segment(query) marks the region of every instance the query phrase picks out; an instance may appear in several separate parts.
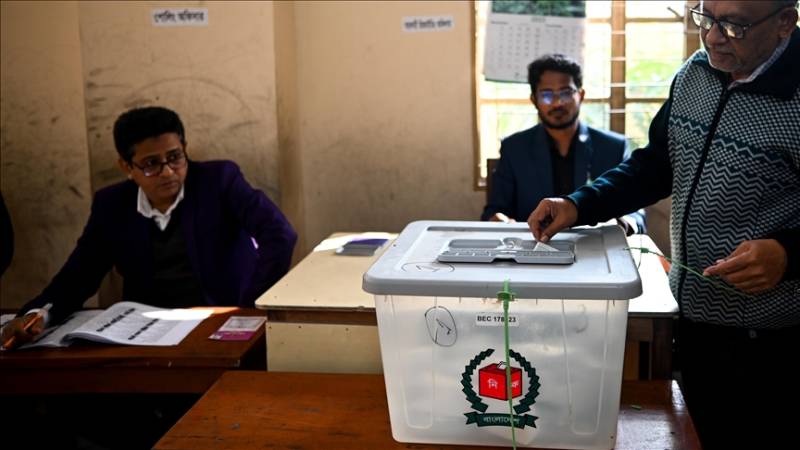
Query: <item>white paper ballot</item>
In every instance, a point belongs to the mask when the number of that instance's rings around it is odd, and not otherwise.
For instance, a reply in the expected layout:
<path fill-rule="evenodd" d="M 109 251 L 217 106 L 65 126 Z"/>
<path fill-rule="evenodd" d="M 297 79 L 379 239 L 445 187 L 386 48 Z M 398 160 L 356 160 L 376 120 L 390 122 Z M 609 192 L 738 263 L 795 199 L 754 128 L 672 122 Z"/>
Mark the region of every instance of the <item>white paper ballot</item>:
<path fill-rule="evenodd" d="M 533 251 L 547 251 L 556 252 L 560 250 L 548 245 L 538 241 L 534 247 Z"/>

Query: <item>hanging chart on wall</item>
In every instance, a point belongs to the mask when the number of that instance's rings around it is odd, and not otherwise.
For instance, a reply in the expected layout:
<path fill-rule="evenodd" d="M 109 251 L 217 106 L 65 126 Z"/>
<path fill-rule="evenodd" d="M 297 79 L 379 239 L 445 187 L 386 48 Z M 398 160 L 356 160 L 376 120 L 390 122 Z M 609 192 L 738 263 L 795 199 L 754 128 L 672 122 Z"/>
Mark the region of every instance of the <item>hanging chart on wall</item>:
<path fill-rule="evenodd" d="M 527 82 L 527 65 L 535 59 L 547 53 L 560 53 L 571 57 L 582 65 L 583 59 L 586 12 L 585 0 L 495 0 L 491 2 L 487 21 L 484 63 L 484 75 L 487 80 L 515 82 Z"/>

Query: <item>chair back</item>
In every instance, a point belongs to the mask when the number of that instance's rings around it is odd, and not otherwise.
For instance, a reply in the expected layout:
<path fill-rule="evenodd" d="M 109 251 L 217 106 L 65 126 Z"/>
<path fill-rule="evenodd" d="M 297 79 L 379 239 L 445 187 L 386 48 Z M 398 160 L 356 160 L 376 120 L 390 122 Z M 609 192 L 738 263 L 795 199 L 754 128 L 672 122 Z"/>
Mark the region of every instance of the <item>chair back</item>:
<path fill-rule="evenodd" d="M 487 158 L 487 164 L 486 189 L 486 202 L 488 203 L 492 192 L 493 176 L 497 165 L 499 161 L 499 158 Z"/>

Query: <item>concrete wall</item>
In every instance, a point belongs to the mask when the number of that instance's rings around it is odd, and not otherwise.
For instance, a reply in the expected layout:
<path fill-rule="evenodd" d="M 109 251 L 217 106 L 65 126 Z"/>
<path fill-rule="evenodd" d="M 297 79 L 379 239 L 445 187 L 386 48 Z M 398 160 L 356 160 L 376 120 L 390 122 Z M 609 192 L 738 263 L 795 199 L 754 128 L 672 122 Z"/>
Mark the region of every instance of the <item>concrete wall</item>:
<path fill-rule="evenodd" d="M 111 129 L 117 116 L 128 108 L 157 104 L 176 109 L 186 125 L 189 155 L 197 159 L 232 159 L 240 164 L 247 179 L 278 203 L 280 199 L 273 4 L 269 2 L 2 2 L 2 146 L 0 150 L 0 184 L 14 222 L 16 249 L 12 265 L 0 283 L 0 308 L 17 307 L 38 293 L 65 261 L 85 223 L 93 191 L 123 179 L 117 165 Z M 153 27 L 151 10 L 165 8 L 208 7 L 209 21 L 206 27 Z"/>
<path fill-rule="evenodd" d="M 297 2 L 295 8 L 297 122 L 300 132 L 294 147 L 301 155 L 302 196 L 306 241 L 312 245 L 334 231 L 399 231 L 410 221 L 421 219 L 478 219 L 483 201 L 483 193 L 473 191 L 473 139 L 471 44 L 470 18 L 473 6 L 468 2 Z M 420 15 L 453 15 L 455 26 L 451 31 L 408 33 L 401 30 L 402 17 Z"/>
<path fill-rule="evenodd" d="M 304 205 L 303 199 L 302 156 L 299 145 L 300 129 L 297 118 L 299 106 L 297 98 L 297 66 L 296 59 L 295 6 L 293 2 L 276 2 L 275 7 L 275 47 L 278 124 L 278 134 L 280 153 L 281 193 L 281 208 L 299 232 L 297 246 L 293 257 L 295 263 L 305 255 L 309 246 L 305 232 Z"/>
<path fill-rule="evenodd" d="M 0 154 L 0 186 L 11 216 L 15 230 L 15 255 L 0 284 L 0 308 L 16 307 L 39 292 L 65 261 L 86 221 L 92 194 L 87 146 L 79 25 L 79 8 L 76 2 L 4 2 L 0 3 Z"/>
<path fill-rule="evenodd" d="M 231 159 L 238 162 L 251 183 L 264 189 L 271 198 L 279 197 L 277 122 L 272 4 L 260 2 L 202 3 L 208 9 L 209 23 L 207 27 L 157 27 L 151 25 L 150 12 L 155 7 L 177 5 L 171 2 L 162 4 L 137 2 L 81 2 L 79 11 L 89 150 L 92 170 L 92 185 L 95 190 L 124 179 L 117 166 L 111 131 L 114 121 L 121 111 L 145 105 L 159 104 L 178 111 L 187 128 L 188 153 L 195 159 Z"/>

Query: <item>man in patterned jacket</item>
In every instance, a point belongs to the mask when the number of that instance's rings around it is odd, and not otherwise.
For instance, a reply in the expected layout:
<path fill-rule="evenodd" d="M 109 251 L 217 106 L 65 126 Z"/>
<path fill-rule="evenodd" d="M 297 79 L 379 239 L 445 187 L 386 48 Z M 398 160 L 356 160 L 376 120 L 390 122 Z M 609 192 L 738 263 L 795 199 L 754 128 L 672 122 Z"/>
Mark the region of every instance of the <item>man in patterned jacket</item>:
<path fill-rule="evenodd" d="M 689 12 L 700 30 L 705 49 L 697 52 L 676 73 L 668 99 L 651 123 L 648 146 L 634 152 L 631 158 L 589 185 L 565 197 L 544 199 L 527 220 L 535 238 L 545 241 L 567 226 L 596 223 L 630 212 L 672 194 L 671 238 L 673 262 L 669 283 L 681 309 L 676 346 L 687 403 L 704 448 L 779 448 L 778 443 L 796 442 L 797 409 L 800 398 L 800 377 L 794 368 L 800 349 L 800 88 L 800 34 L 796 1 L 704 1 Z"/>

